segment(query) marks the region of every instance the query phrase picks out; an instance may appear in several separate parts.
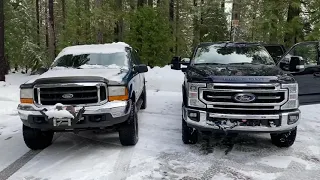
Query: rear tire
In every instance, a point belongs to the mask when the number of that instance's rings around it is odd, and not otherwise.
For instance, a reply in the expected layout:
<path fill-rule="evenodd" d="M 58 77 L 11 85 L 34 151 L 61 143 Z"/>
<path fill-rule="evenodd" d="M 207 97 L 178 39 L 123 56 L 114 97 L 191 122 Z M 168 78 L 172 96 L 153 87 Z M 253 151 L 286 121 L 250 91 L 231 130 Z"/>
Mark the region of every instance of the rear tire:
<path fill-rule="evenodd" d="M 54 133 L 53 131 L 42 131 L 39 129 L 31 128 L 27 126 L 23 125 L 23 135 L 24 141 L 28 148 L 32 149 L 33 150 L 37 150 L 41 149 L 41 150 L 46 148 L 52 144 L 52 141 Z"/>
<path fill-rule="evenodd" d="M 296 128 L 290 131 L 285 133 L 275 134 L 271 134 L 272 143 L 278 147 L 289 147 L 293 145 L 295 141 L 297 133 L 297 126 Z"/>
<path fill-rule="evenodd" d="M 147 99 L 146 86 L 144 85 L 143 93 L 142 93 L 141 97 L 143 101 L 143 102 L 140 109 L 144 110 L 145 109 L 147 108 Z"/>
<path fill-rule="evenodd" d="M 198 141 L 198 131 L 196 129 L 188 127 L 188 126 L 184 119 L 182 117 L 182 140 L 184 144 L 196 144 Z"/>
<path fill-rule="evenodd" d="M 120 141 L 123 146 L 131 146 L 136 145 L 137 141 L 138 143 L 139 138 L 138 131 L 139 133 L 138 126 L 138 118 L 136 110 L 135 103 L 133 102 L 131 106 L 131 110 L 130 115 L 128 120 L 122 124 L 119 130 L 119 135 Z"/>

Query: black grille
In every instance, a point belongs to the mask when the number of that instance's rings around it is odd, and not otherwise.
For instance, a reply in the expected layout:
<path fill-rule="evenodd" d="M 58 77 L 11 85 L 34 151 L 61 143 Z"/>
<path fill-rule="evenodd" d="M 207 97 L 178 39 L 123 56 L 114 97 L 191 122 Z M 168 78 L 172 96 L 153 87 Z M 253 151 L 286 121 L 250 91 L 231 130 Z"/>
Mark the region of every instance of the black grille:
<path fill-rule="evenodd" d="M 240 92 L 226 92 L 208 91 L 204 91 L 203 94 L 203 99 L 209 102 L 217 102 L 236 103 L 240 103 L 234 100 L 234 96 L 238 94 Z M 271 92 L 257 92 L 249 93 L 256 96 L 256 99 L 252 102 L 249 103 L 278 103 L 282 102 L 285 98 L 285 93 L 283 92 L 276 92 L 269 91 Z"/>
<path fill-rule="evenodd" d="M 67 105 L 87 104 L 91 104 L 98 103 L 99 101 L 98 92 L 98 88 L 95 86 L 80 86 L 78 87 L 64 87 L 44 88 L 40 88 L 40 101 L 42 105 L 54 105 L 58 103 L 61 103 Z M 104 101 L 106 98 L 106 92 L 105 87 L 103 87 L 100 92 L 100 96 Z M 73 98 L 65 98 L 62 96 L 67 94 L 72 94 Z"/>

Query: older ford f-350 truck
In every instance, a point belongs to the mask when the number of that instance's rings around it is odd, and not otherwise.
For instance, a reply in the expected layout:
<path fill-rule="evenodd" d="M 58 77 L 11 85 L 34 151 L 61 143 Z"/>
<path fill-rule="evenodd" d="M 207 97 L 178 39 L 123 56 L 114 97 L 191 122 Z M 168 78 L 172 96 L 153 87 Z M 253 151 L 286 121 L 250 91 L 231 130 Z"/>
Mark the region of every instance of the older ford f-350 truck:
<path fill-rule="evenodd" d="M 245 43 L 225 42 L 213 43 L 202 43 L 196 47 L 189 61 L 184 58 L 184 62 L 179 62 L 181 58 L 176 56 L 172 63 L 172 69 L 181 70 L 185 73 L 185 79 L 182 86 L 183 97 L 182 110 L 182 139 L 185 144 L 193 144 L 198 142 L 198 132 L 209 132 L 222 130 L 230 132 L 243 132 L 270 133 L 273 144 L 279 147 L 289 147 L 293 145 L 297 134 L 297 128 L 300 118 L 299 104 L 309 104 L 320 103 L 320 87 L 319 42 L 306 42 L 297 44 L 281 57 L 277 64 L 273 59 L 264 46 L 258 43 Z M 181 64 L 188 66 L 181 69 Z"/>
<path fill-rule="evenodd" d="M 83 45 L 68 47 L 61 51 L 48 71 L 41 75 L 21 85 L 21 89 L 20 98 L 21 102 L 18 107 L 18 111 L 23 124 L 23 134 L 24 140 L 27 146 L 32 149 L 43 149 L 50 145 L 55 132 L 67 131 L 76 132 L 83 130 L 92 130 L 113 127 L 119 131 L 120 141 L 122 145 L 135 145 L 138 141 L 138 118 L 137 113 L 140 109 L 145 109 L 147 105 L 145 79 L 143 73 L 148 71 L 147 65 L 141 64 L 137 52 L 127 44 L 123 43 L 110 43 L 112 44 Z"/>

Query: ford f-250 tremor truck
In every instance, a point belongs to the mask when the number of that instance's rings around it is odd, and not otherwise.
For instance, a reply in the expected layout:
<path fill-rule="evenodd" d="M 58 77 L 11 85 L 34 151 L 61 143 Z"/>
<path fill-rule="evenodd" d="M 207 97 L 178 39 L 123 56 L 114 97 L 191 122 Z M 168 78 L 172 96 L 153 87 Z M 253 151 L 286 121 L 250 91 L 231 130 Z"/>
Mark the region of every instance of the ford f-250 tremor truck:
<path fill-rule="evenodd" d="M 122 145 L 135 145 L 138 140 L 138 123 L 137 110 L 146 108 L 146 94 L 145 79 L 143 73 L 148 71 L 147 65 L 140 64 L 139 57 L 134 49 L 125 43 L 111 43 L 112 44 L 70 46 L 62 50 L 56 58 L 49 70 L 40 76 L 21 85 L 20 96 L 20 103 L 18 107 L 18 111 L 23 124 L 23 135 L 26 145 L 31 149 L 43 149 L 50 145 L 52 142 L 54 132 L 65 131 L 70 131 L 77 132 L 82 130 L 99 129 L 110 127 L 115 127 L 119 132 L 120 141 Z"/>
<path fill-rule="evenodd" d="M 263 45 L 255 43 L 246 43 L 220 42 L 218 43 L 202 43 L 196 47 L 190 59 L 181 62 L 179 57 L 173 58 L 171 69 L 181 70 L 185 73 L 185 79 L 182 88 L 183 95 L 182 116 L 182 139 L 185 144 L 193 144 L 198 142 L 198 133 L 203 132 L 207 134 L 221 130 L 225 132 L 237 133 L 242 132 L 271 133 L 272 143 L 279 147 L 288 147 L 292 146 L 295 140 L 300 116 L 299 105 L 320 103 L 320 87 L 319 42 L 306 42 L 297 44 L 294 46 L 283 55 L 277 64 L 275 62 Z M 181 64 L 187 67 L 181 68 Z"/>

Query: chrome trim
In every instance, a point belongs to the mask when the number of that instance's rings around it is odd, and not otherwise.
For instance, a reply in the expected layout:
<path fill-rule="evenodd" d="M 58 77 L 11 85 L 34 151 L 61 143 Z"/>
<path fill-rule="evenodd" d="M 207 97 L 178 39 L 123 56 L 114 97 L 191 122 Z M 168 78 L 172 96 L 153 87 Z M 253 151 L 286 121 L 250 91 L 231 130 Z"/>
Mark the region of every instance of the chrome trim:
<path fill-rule="evenodd" d="M 288 89 L 281 89 L 281 85 L 279 83 L 265 84 L 247 84 L 219 83 L 212 83 L 213 87 L 213 89 L 211 88 L 199 88 L 199 100 L 207 105 L 224 105 L 249 106 L 278 106 L 274 108 L 276 108 L 283 105 L 287 102 L 289 98 L 288 99 L 289 94 Z M 284 92 L 284 96 L 285 96 L 283 101 L 279 103 L 242 103 L 222 102 L 214 102 L 206 101 L 203 97 L 203 95 L 204 91 L 217 92 L 234 92 L 255 93 L 271 93 Z M 274 87 L 274 89 L 268 89 L 264 90 L 258 89 L 216 89 L 214 88 L 215 86 L 219 86 L 238 87 L 258 87 L 256 88 L 265 87 Z M 215 108 L 214 106 L 212 107 Z"/>
<path fill-rule="evenodd" d="M 40 107 L 38 108 L 46 107 L 46 106 L 41 104 L 40 93 L 40 89 L 43 88 L 50 88 L 67 87 L 78 87 L 89 86 L 93 86 L 97 87 L 98 99 L 98 103 L 84 104 L 78 104 L 74 106 L 82 106 L 80 107 L 87 106 L 99 106 L 104 104 L 108 102 L 108 89 L 106 84 L 104 83 L 62 83 L 60 84 L 38 84 L 34 86 L 34 89 L 37 89 L 38 101 L 39 102 L 35 102 L 35 106 Z M 102 101 L 101 100 L 100 94 L 100 90 L 99 92 L 101 86 L 104 86 L 106 90 L 106 100 Z"/>
<path fill-rule="evenodd" d="M 41 104 L 40 93 L 40 88 L 36 88 L 37 90 L 37 99 L 38 97 L 37 101 L 38 99 L 37 104 Z M 33 91 L 34 91 L 34 90 L 33 89 Z"/>
<path fill-rule="evenodd" d="M 228 110 L 280 110 L 280 106 L 271 106 L 274 108 L 249 108 L 251 109 L 246 108 L 236 107 L 237 108 L 227 107 L 222 107 L 224 108 L 220 107 L 217 107 L 213 105 L 207 105 L 207 108 L 212 109 Z"/>
<path fill-rule="evenodd" d="M 277 127 L 255 126 L 239 126 L 235 127 L 232 129 L 226 129 L 229 131 L 255 132 L 266 132 L 266 133 L 282 131 L 290 130 L 296 127 L 300 122 L 301 113 L 300 110 L 295 110 L 291 112 L 282 113 L 271 115 L 259 115 L 241 114 L 237 114 L 231 115 L 229 114 L 211 113 L 212 116 L 220 118 L 241 119 L 241 118 L 246 119 L 256 119 L 254 118 L 261 119 L 280 119 L 281 121 L 281 126 Z M 192 120 L 187 116 L 183 116 L 185 121 L 189 124 L 187 125 L 194 128 L 204 128 L 207 130 L 219 130 L 220 128 L 214 124 L 211 123 L 207 121 L 207 112 L 205 111 L 200 111 L 195 109 L 189 108 L 185 108 L 183 107 L 182 111 L 186 114 L 188 110 L 197 111 L 199 112 L 200 116 L 200 121 L 198 122 Z M 299 115 L 299 119 L 296 123 L 289 125 L 287 123 L 289 114 L 296 114 L 298 113 Z"/>
<path fill-rule="evenodd" d="M 124 116 L 130 113 L 130 109 L 132 101 L 128 100 L 129 101 L 122 101 L 110 102 L 97 106 L 86 106 L 85 109 L 84 115 L 91 115 L 100 114 L 111 113 L 113 118 L 118 117 Z M 27 120 L 29 115 L 39 116 L 43 116 L 40 112 L 43 108 L 50 109 L 54 106 L 44 106 L 40 108 L 35 105 L 27 104 L 20 104 L 17 109 L 21 120 Z M 84 107 L 78 106 L 76 107 L 75 108 L 76 112 L 79 112 L 79 110 Z"/>
<path fill-rule="evenodd" d="M 245 114 L 247 115 L 235 114 L 223 114 L 213 113 L 209 113 L 209 117 L 215 118 L 232 119 L 280 119 L 280 115 L 249 115 Z"/>
<path fill-rule="evenodd" d="M 101 101 L 100 90 L 101 92 L 100 86 L 96 85 L 97 89 L 97 90 L 98 103 L 102 102 Z"/>
<path fill-rule="evenodd" d="M 252 84 L 246 83 L 248 84 L 240 83 L 210 83 L 213 84 L 213 88 L 215 86 L 228 86 L 233 87 L 231 86 L 236 87 L 275 87 L 275 89 L 279 88 L 280 90 L 280 84 L 278 83 L 271 83 L 265 84 L 259 83 L 261 84 L 257 83 Z"/>
<path fill-rule="evenodd" d="M 282 97 L 278 96 L 258 96 L 257 99 L 270 100 L 280 99 Z"/>

